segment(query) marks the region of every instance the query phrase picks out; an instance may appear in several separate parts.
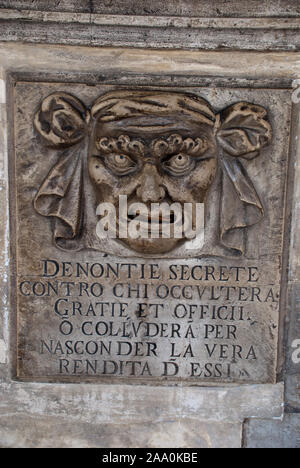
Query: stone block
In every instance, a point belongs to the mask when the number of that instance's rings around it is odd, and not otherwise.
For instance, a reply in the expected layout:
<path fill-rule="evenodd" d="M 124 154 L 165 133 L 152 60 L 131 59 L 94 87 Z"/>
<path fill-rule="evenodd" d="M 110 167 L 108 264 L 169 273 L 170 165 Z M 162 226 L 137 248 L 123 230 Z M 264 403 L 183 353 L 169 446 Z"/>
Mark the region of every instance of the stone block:
<path fill-rule="evenodd" d="M 300 448 L 300 414 L 294 413 L 296 414 L 286 414 L 283 420 L 272 420 L 256 419 L 250 420 L 245 424 L 244 431 L 244 444 L 245 448 Z"/>

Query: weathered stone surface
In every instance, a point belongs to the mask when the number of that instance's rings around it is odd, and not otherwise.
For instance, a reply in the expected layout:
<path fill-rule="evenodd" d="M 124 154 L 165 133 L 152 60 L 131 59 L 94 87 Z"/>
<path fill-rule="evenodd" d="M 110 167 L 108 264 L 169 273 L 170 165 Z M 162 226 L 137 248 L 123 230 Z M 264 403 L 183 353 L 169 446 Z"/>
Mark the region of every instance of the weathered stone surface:
<path fill-rule="evenodd" d="M 7 363 L 7 359 L 8 337 L 6 331 L 6 324 L 8 312 L 7 308 L 8 298 L 8 290 L 7 285 L 5 281 L 5 276 L 8 274 L 7 255 L 7 214 L 3 210 L 0 216 L 0 240 L 2 248 L 0 252 L 0 262 L 1 260 L 0 272 L 1 276 L 4 280 L 4 281 L 0 283 L 1 307 L 3 313 L 0 317 L 0 328 L 1 332 L 0 337 L 0 366 Z M 0 198 L 1 206 L 5 206 L 7 197 L 7 189 L 6 185 L 4 181 L 0 181 Z"/>
<path fill-rule="evenodd" d="M 220 48 L 230 50 L 281 51 L 285 50 L 293 52 L 300 50 L 299 25 L 295 28 L 287 29 L 282 28 L 277 30 L 260 28 L 259 34 L 255 27 L 255 36 L 250 28 L 243 29 L 217 28 L 213 29 L 206 27 L 197 29 L 183 28 L 154 28 L 137 26 L 119 26 L 117 33 L 114 26 L 104 26 L 95 24 L 87 25 L 85 19 L 82 24 L 72 23 L 60 23 L 34 22 L 22 20 L 12 28 L 10 22 L 2 19 L 0 23 L 1 27 L 0 36 L 1 41 L 18 42 L 41 43 L 41 37 L 45 43 L 52 44 L 116 47 L 126 47 L 168 49 L 194 49 L 219 50 Z M 238 48 L 237 43 L 241 44 Z"/>
<path fill-rule="evenodd" d="M 238 17 L 285 16 L 289 17 L 294 16 L 300 16 L 300 10 L 298 0 L 282 0 L 279 2 L 275 0 L 252 0 L 248 1 L 234 0 L 230 2 L 223 0 L 215 0 L 208 6 L 207 2 L 203 0 L 172 0 L 172 2 L 167 2 L 162 6 L 160 0 L 152 0 L 150 3 L 145 0 L 140 0 L 136 3 L 131 0 L 98 0 L 93 2 L 86 0 L 61 0 L 53 5 L 45 0 L 35 0 L 29 2 L 25 0 L 1 0 L 0 4 L 0 8 L 11 8 L 46 11 L 56 11 L 85 12 L 107 14 L 141 15 L 145 16 L 150 15 L 202 16 Z"/>
<path fill-rule="evenodd" d="M 2 397 L 1 414 L 14 416 L 17 420 L 18 414 L 26 414 L 38 418 L 45 415 L 56 418 L 67 417 L 75 423 L 81 420 L 97 424 L 132 424 L 137 422 L 146 424 L 188 419 L 196 421 L 238 423 L 250 418 L 281 418 L 283 414 L 283 384 L 250 385 L 215 388 L 144 386 L 133 387 L 128 385 L 60 384 L 26 383 L 2 383 L 1 387 Z"/>
<path fill-rule="evenodd" d="M 48 2 L 44 0 L 32 0 L 29 2 L 26 0 L 1 0 L 0 4 L 0 8 L 21 9 L 30 10 L 37 11 L 35 10 L 47 11 L 52 10 L 57 12 L 64 11 L 71 12 L 75 11 L 80 12 L 91 12 L 91 2 L 88 0 L 61 0 L 54 2 Z"/>
<path fill-rule="evenodd" d="M 228 430 L 223 444 L 229 446 L 234 444 L 244 418 L 281 418 L 283 411 L 283 386 L 267 386 L 220 388 L 217 393 L 210 389 L 198 388 L 184 394 L 187 399 L 185 404 L 180 404 L 178 398 L 182 393 L 182 388 L 173 388 L 171 393 L 164 394 L 165 405 L 162 400 L 156 401 L 155 417 L 151 417 L 152 405 L 151 396 L 161 394 L 161 387 L 150 387 L 152 393 L 142 394 L 144 401 L 150 400 L 149 406 L 131 404 L 131 399 L 139 393 L 141 387 L 131 386 L 131 397 L 128 401 L 127 385 L 107 387 L 108 395 L 99 391 L 103 386 L 84 385 L 72 386 L 19 383 L 3 388 L 1 435 L 2 446 L 71 446 L 72 441 L 63 436 L 64 428 L 70 433 L 78 445 L 111 447 L 113 443 L 112 428 L 117 427 L 115 445 L 130 445 L 134 437 L 139 437 L 140 444 L 159 444 L 155 434 L 166 435 L 166 445 L 170 440 L 188 446 L 221 443 L 217 437 L 221 432 L 224 421 Z M 207 52 L 170 51 L 124 50 L 66 47 L 1 43 L 1 63 L 5 69 L 40 73 L 40 81 L 46 78 L 56 82 L 58 75 L 62 81 L 76 82 L 81 73 L 85 73 L 91 83 L 99 84 L 99 79 L 115 84 L 122 80 L 126 86 L 131 85 L 131 78 L 127 75 L 140 73 L 140 82 L 143 86 L 156 84 L 157 76 L 172 86 L 183 86 L 182 69 L 186 72 L 193 87 L 205 82 L 208 86 L 222 83 L 223 77 L 229 77 L 233 86 L 245 86 L 255 88 L 270 86 L 290 88 L 293 80 L 299 76 L 299 55 L 287 52 L 262 54 Z M 254 15 L 292 15 L 290 8 L 293 2 L 268 2 L 265 8 L 255 8 Z M 299 402 L 299 374 L 287 375 L 287 393 L 288 409 L 293 410 Z M 265 35 L 256 30 L 248 47 L 266 47 Z M 297 247 L 291 249 L 292 281 L 297 281 L 298 258 Z M 1 324 L 7 350 L 8 324 L 8 305 L 4 298 L 5 307 Z M 273 47 L 285 47 L 285 31 L 277 29 L 278 37 L 274 33 L 268 38 L 277 42 Z M 298 220 L 296 208 L 292 214 L 293 223 L 292 236 L 297 241 Z M 22 33 L 18 22 L 19 32 L 3 28 L 4 34 L 10 33 L 12 38 L 22 40 Z M 0 364 L 2 381 L 10 382 L 7 364 Z M 281 446 L 280 425 L 276 424 L 274 441 Z M 43 34 L 34 36 L 37 41 L 44 42 L 48 40 L 46 27 Z M 99 63 L 111 73 L 110 78 L 99 73 Z M 6 269 L 2 278 L 3 291 L 7 289 Z M 146 422 L 139 423 L 144 410 L 148 414 Z M 151 439 L 146 436 L 144 429 L 151 426 Z M 184 440 L 178 438 L 180 425 L 184 433 Z M 13 346 L 8 356 L 0 353 L 5 359 L 14 355 Z M 130 435 L 124 444 L 124 427 Z M 67 11 L 68 3 L 59 2 L 63 10 Z M 172 3 L 172 10 L 164 9 L 167 14 L 176 14 Z M 74 40 L 80 42 L 80 37 L 74 29 Z M 197 421 L 203 438 L 197 437 Z M 163 422 L 157 417 L 163 407 Z M 220 35 L 215 34 L 215 41 L 220 45 Z M 173 410 L 177 405 L 182 411 L 175 414 Z M 260 36 L 264 39 L 259 45 L 255 38 Z M 142 8 L 142 2 L 136 2 L 135 8 Z M 249 16 L 253 5 L 247 2 Z M 296 169 L 295 188 L 299 187 Z M 97 433 L 96 437 L 90 434 L 88 428 Z M 198 39 L 190 44 L 199 47 Z M 49 420 L 49 437 L 45 434 Z M 21 435 L 22 427 L 26 427 L 26 434 Z M 55 436 L 55 425 L 61 428 Z M 289 424 L 289 432 L 293 434 L 293 426 Z M 270 422 L 265 421 L 265 433 Z M 3 256 L 3 266 L 8 260 Z M 35 9 L 41 8 L 35 1 Z M 100 428 L 106 429 L 100 436 Z M 138 435 L 133 428 L 138 426 Z M 1 2 L 5 8 L 11 6 Z M 215 420 L 222 421 L 215 426 Z M 300 7 L 297 1 L 294 8 Z M 115 13 L 112 9 L 106 14 Z M 7 199 L 3 196 L 5 207 Z M 116 1 L 109 7 L 114 8 Z M 233 41 L 228 43 L 234 48 Z M 263 428 L 259 433 L 264 436 Z M 272 28 L 278 28 L 273 22 Z M 290 359 L 290 347 L 287 353 Z M 86 36 L 82 31 L 84 42 Z M 188 426 L 182 422 L 186 419 Z M 3 188 L 8 184 L 6 179 Z M 123 421 L 118 420 L 120 414 Z M 101 418 L 104 413 L 104 423 Z"/>
<path fill-rule="evenodd" d="M 63 80 L 74 82 L 80 80 L 78 72 L 87 74 L 92 83 L 97 84 L 101 82 L 114 83 L 118 77 L 127 87 L 132 81 L 132 74 L 136 80 L 140 74 L 142 85 L 155 85 L 157 79 L 166 79 L 165 83 L 175 87 L 183 85 L 182 73 L 184 69 L 184 79 L 189 78 L 191 87 L 217 82 L 220 87 L 222 82 L 221 77 L 228 77 L 233 86 L 245 86 L 265 88 L 269 86 L 291 88 L 293 82 L 300 74 L 299 53 L 269 53 L 265 54 L 257 53 L 230 52 L 176 51 L 165 51 L 103 48 L 99 49 L 87 47 L 58 46 L 4 43 L 0 43 L 1 63 L 5 70 L 28 72 L 34 72 L 51 78 L 51 81 L 56 81 L 58 76 Z M 101 62 L 101 72 L 98 70 Z"/>
<path fill-rule="evenodd" d="M 291 1 L 284 2 L 283 15 L 281 15 L 281 4 L 268 2 L 265 8 L 261 8 L 261 2 L 245 2 L 221 2 L 207 8 L 206 2 L 191 0 L 173 3 L 171 8 L 166 7 L 162 10 L 160 3 L 148 5 L 143 2 L 135 5 L 131 2 L 95 3 L 80 3 L 79 8 L 72 2 L 59 2 L 58 7 L 53 9 L 39 2 L 33 2 L 25 7 L 24 2 L 15 2 L 10 4 L 11 8 L 5 8 L 5 1 L 0 8 L 0 38 L 4 41 L 23 41 L 37 43 L 66 44 L 100 46 L 168 48 L 177 49 L 187 48 L 246 50 L 299 50 L 299 8 Z M 244 9 L 236 7 L 242 4 Z M 11 9 L 18 4 L 18 9 Z"/>
<path fill-rule="evenodd" d="M 1 278 L 0 287 L 1 306 L 0 323 L 0 376 L 8 376 L 7 362 L 8 364 L 8 347 L 9 340 L 8 331 L 9 304 L 8 294 L 9 259 L 8 244 L 8 219 L 7 204 L 8 198 L 7 175 L 7 127 L 6 104 L 6 100 L 5 77 L 0 66 L 0 203 L 1 207 L 0 218 L 0 274 Z"/>
<path fill-rule="evenodd" d="M 285 376 L 286 388 L 285 399 L 288 412 L 299 411 L 300 407 L 300 286 L 299 282 L 300 272 L 300 245 L 298 232 L 300 224 L 296 221 L 299 219 L 300 211 L 299 197 L 300 197 L 298 180 L 300 172 L 299 156 L 300 152 L 299 139 L 299 133 L 300 129 L 299 120 L 299 105 L 295 106 L 294 129 L 291 142 L 296 155 L 295 160 L 295 172 L 294 193 L 290 192 L 288 200 L 291 208 L 292 223 L 291 228 L 291 240 L 289 248 L 290 252 L 290 261 L 288 274 L 289 282 L 286 312 L 282 319 L 285 320 L 286 326 L 285 357 L 284 370 L 283 375 Z"/>
<path fill-rule="evenodd" d="M 285 400 L 288 412 L 292 412 L 296 410 L 299 410 L 300 406 L 300 379 L 299 370 L 297 373 L 293 373 L 285 375 Z M 292 350 L 295 351 L 295 349 Z"/>
<path fill-rule="evenodd" d="M 299 373 L 300 355 L 300 350 L 299 352 L 300 344 L 300 283 L 294 283 L 292 287 L 290 292 L 291 296 L 291 312 L 289 327 L 289 341 L 288 339 L 289 347 L 287 357 L 286 370 L 288 374 L 295 374 Z"/>
<path fill-rule="evenodd" d="M 123 448 L 241 448 L 241 441 L 242 423 L 232 423 L 205 422 L 185 419 L 164 422 L 150 423 L 146 426 L 142 423 L 137 422 L 133 424 L 98 424 L 82 422 L 74 424 L 69 422 L 68 418 L 36 417 L 20 415 L 16 421 L 9 416 L 0 417 L 0 447 L 7 448 Z"/>
<path fill-rule="evenodd" d="M 286 414 L 283 420 L 274 420 L 254 419 L 247 422 L 244 428 L 244 443 L 246 448 L 300 448 L 300 414 Z"/>

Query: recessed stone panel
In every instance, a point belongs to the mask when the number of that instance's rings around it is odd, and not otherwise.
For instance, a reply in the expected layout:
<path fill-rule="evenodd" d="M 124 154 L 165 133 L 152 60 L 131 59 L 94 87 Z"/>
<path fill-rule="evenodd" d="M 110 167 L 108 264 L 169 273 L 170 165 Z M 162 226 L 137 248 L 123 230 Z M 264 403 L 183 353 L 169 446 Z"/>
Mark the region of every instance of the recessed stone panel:
<path fill-rule="evenodd" d="M 184 382 L 190 385 L 228 383 L 274 383 L 276 379 L 286 187 L 291 106 L 290 91 L 283 89 L 257 89 L 221 87 L 202 87 L 199 79 L 199 86 L 178 88 L 137 86 L 93 85 L 81 83 L 17 81 L 13 89 L 14 130 L 10 172 L 13 249 L 15 260 L 12 278 L 17 286 L 12 298 L 16 320 L 15 375 L 20 379 L 33 380 L 173 383 Z M 119 236 L 125 223 L 128 227 L 141 213 L 127 213 L 125 221 L 120 205 L 120 195 L 127 198 L 129 207 L 133 203 L 176 205 L 182 209 L 189 203 L 194 211 L 199 203 L 203 208 L 204 229 L 193 239 L 176 237 L 173 231 L 178 218 L 173 212 L 171 235 L 167 238 L 162 236 L 163 218 L 156 212 L 141 220 L 139 226 L 151 220 L 159 226 L 158 239 L 136 239 L 133 235 Z M 98 209 L 102 203 L 110 203 L 116 210 L 116 237 L 100 238 L 97 227 L 106 212 Z M 192 216 L 193 227 L 197 220 Z"/>

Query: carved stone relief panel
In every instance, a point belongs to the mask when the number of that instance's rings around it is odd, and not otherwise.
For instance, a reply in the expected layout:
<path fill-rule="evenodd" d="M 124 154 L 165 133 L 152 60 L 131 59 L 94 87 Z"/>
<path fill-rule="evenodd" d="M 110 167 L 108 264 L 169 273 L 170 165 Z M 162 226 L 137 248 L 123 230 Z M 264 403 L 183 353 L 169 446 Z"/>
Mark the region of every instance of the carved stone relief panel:
<path fill-rule="evenodd" d="M 13 89 L 14 113 L 14 150 L 11 163 L 11 206 L 14 218 L 15 272 L 18 295 L 14 298 L 17 336 L 15 374 L 20 379 L 69 381 L 82 380 L 145 382 L 185 382 L 189 384 L 275 382 L 276 374 L 285 201 L 291 105 L 289 91 L 284 89 L 205 88 L 200 86 L 191 88 L 144 87 L 33 82 L 17 82 Z M 201 215 L 203 222 L 196 236 L 178 235 L 179 222 L 195 229 Z M 104 236 L 99 235 L 99 221 L 106 219 Z M 169 209 L 168 233 L 162 207 Z M 156 234 L 151 237 L 146 229 L 155 226 Z"/>
<path fill-rule="evenodd" d="M 214 111 L 208 102 L 195 94 L 159 91 L 122 90 L 105 93 L 95 100 L 90 109 L 73 96 L 64 92 L 53 93 L 43 100 L 34 119 L 35 128 L 47 144 L 57 149 L 58 160 L 43 182 L 34 200 L 35 211 L 44 216 L 56 218 L 53 233 L 55 245 L 65 250 L 80 250 L 87 248 L 113 254 L 118 253 L 123 256 L 139 255 L 179 257 L 219 254 L 239 257 L 244 251 L 244 231 L 261 220 L 263 213 L 262 203 L 242 161 L 250 161 L 259 156 L 262 149 L 271 142 L 272 132 L 266 109 L 258 105 L 240 101 L 219 112 Z M 121 242 L 109 242 L 109 237 L 101 244 L 96 234 L 95 223 L 95 205 L 101 202 L 111 201 L 119 212 L 119 195 L 127 196 L 129 203 L 139 202 L 150 203 L 203 203 L 208 201 L 209 192 L 213 185 L 219 193 L 219 199 L 215 198 L 206 212 L 211 232 L 206 239 L 206 245 L 188 252 L 183 239 L 141 239 L 123 238 Z M 127 220 L 117 219 L 118 234 Z"/>

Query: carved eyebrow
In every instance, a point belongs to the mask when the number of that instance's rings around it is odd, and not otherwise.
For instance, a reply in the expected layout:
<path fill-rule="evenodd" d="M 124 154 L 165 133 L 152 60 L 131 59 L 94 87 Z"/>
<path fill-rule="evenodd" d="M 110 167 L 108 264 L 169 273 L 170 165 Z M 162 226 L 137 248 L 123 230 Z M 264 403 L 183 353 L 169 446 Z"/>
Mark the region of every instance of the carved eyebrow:
<path fill-rule="evenodd" d="M 140 156 L 144 155 L 145 151 L 145 144 L 139 140 L 135 139 L 131 139 L 128 135 L 122 135 L 117 138 L 111 137 L 104 137 L 96 139 L 96 146 L 98 150 L 105 154 L 108 154 L 113 152 L 118 153 L 122 152 L 129 155 L 135 155 Z"/>
<path fill-rule="evenodd" d="M 167 138 L 161 138 L 154 140 L 151 144 L 151 148 L 157 153 L 161 156 L 166 156 L 178 153 L 183 152 L 191 156 L 198 157 L 202 156 L 207 150 L 209 146 L 208 142 L 206 138 L 199 138 L 193 139 L 189 137 L 185 139 L 178 134 L 174 134 Z"/>

